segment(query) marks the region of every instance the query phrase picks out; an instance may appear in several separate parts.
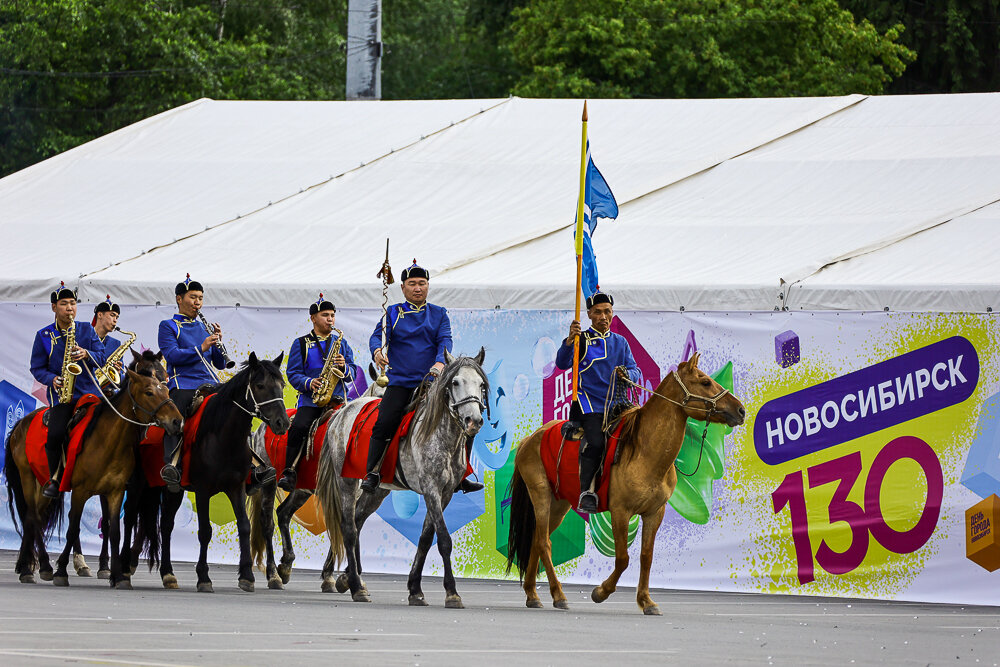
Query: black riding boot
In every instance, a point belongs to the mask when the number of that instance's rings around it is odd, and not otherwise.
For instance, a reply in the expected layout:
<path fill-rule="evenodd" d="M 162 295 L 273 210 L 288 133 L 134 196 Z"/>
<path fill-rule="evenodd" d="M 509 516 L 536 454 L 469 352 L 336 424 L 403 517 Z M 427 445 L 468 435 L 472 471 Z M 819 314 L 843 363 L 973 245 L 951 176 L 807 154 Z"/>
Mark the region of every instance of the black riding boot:
<path fill-rule="evenodd" d="M 464 493 L 467 493 L 479 491 L 483 489 L 484 485 L 465 476 L 461 481 L 456 491 L 460 490 Z M 471 452 L 475 437 L 476 436 L 468 436 L 466 443 L 466 450 L 467 460 L 471 460 Z"/>
<path fill-rule="evenodd" d="M 45 447 L 46 454 L 50 473 L 50 479 L 43 486 L 41 492 L 43 496 L 52 499 L 58 498 L 62 471 L 58 469 L 61 463 L 62 453 L 58 443 L 51 443 L 47 441 Z"/>
<path fill-rule="evenodd" d="M 380 468 L 385 453 L 390 442 L 390 440 L 378 439 L 373 436 L 370 441 L 368 454 L 367 467 L 367 473 L 361 485 L 362 492 L 374 493 L 379 488 L 380 482 Z"/>
<path fill-rule="evenodd" d="M 180 492 L 181 474 L 178 468 L 173 462 L 175 456 L 180 445 L 181 435 L 173 435 L 165 433 L 163 437 L 164 457 L 165 464 L 160 472 L 161 477 L 166 483 L 168 491 L 172 493 Z"/>
<path fill-rule="evenodd" d="M 580 466 L 581 494 L 578 503 L 578 508 L 581 512 L 594 513 L 598 512 L 598 498 L 593 489 L 594 481 L 597 472 L 600 466 L 600 458 L 593 458 L 589 456 L 580 455 Z"/>

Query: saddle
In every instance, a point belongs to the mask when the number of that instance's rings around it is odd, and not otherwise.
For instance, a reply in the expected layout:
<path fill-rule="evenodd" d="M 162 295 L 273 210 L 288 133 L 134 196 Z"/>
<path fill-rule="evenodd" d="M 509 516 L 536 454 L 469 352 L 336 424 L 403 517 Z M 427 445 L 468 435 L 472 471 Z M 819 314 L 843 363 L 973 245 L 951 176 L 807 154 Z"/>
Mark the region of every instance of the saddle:
<path fill-rule="evenodd" d="M 66 464 L 60 487 L 61 492 L 71 491 L 71 480 L 76 460 L 82 449 L 83 440 L 96 408 L 100 401 L 98 396 L 91 394 L 84 394 L 77 402 L 76 407 L 68 425 L 69 443 L 66 448 Z M 45 408 L 35 416 L 29 425 L 26 437 L 26 453 L 30 467 L 39 483 L 43 484 L 51 478 L 45 447 L 48 435 L 48 422 L 49 408 Z"/>
<path fill-rule="evenodd" d="M 139 444 L 138 451 L 139 461 L 148 485 L 152 487 L 163 487 L 165 483 L 159 474 L 163 464 L 164 447 L 163 446 L 164 430 L 157 426 L 149 426 Z M 192 405 L 197 405 L 197 409 L 185 418 L 180 459 L 182 475 L 181 485 L 186 487 L 189 483 L 191 451 L 196 438 L 205 409 L 215 394 L 211 393 L 206 396 L 202 396 L 200 401 L 196 398 Z"/>
<path fill-rule="evenodd" d="M 314 490 L 316 486 L 319 460 L 331 418 L 336 411 L 345 405 L 341 402 L 336 404 L 331 408 L 324 411 L 311 427 L 306 441 L 306 445 L 298 464 L 296 480 L 296 489 Z M 283 467 L 288 467 L 287 454 L 287 432 L 279 436 L 274 434 L 268 426 L 265 432 L 264 446 L 266 454 L 272 465 L 277 465 L 284 461 Z M 287 410 L 289 420 L 293 418 L 297 411 L 294 407 Z"/>
<path fill-rule="evenodd" d="M 583 438 L 569 438 L 563 433 L 568 429 L 571 435 L 576 435 L 577 431 L 573 426 L 566 430 L 567 422 L 558 422 L 543 433 L 539 453 L 555 498 L 568 501 L 575 510 L 577 508 L 580 494 L 579 453 L 583 443 Z M 603 512 L 608 510 L 608 494 L 610 486 L 610 470 L 619 457 L 619 437 L 623 426 L 620 422 L 608 436 L 605 454 L 596 482 L 596 493 L 598 497 L 598 511 Z"/>

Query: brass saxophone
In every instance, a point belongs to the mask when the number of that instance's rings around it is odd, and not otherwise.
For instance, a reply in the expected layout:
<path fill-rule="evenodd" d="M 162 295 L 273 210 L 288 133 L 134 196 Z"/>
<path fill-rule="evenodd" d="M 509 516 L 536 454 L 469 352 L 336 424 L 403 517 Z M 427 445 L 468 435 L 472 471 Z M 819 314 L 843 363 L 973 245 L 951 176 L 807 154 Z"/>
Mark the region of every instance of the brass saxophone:
<path fill-rule="evenodd" d="M 323 367 L 319 376 L 320 386 L 317 390 L 313 392 L 312 399 L 317 406 L 324 407 L 329 404 L 332 399 L 334 390 L 344 377 L 344 372 L 335 366 L 333 360 L 339 353 L 344 333 L 340 329 L 333 328 L 338 335 L 327 355 Z"/>
<path fill-rule="evenodd" d="M 105 364 L 97 369 L 94 376 L 101 387 L 109 383 L 116 385 L 121 384 L 121 375 L 116 366 L 123 358 L 126 351 L 130 348 L 137 338 L 135 333 L 123 330 L 116 326 L 114 330 L 128 335 L 130 337 L 107 357 Z"/>
<path fill-rule="evenodd" d="M 72 355 L 75 348 L 75 322 L 71 319 L 68 329 L 65 335 L 65 347 L 62 368 L 60 377 L 62 381 L 60 386 L 57 391 L 58 402 L 62 404 L 71 402 L 73 395 L 76 376 L 80 375 L 83 369 L 80 365 L 72 360 Z"/>

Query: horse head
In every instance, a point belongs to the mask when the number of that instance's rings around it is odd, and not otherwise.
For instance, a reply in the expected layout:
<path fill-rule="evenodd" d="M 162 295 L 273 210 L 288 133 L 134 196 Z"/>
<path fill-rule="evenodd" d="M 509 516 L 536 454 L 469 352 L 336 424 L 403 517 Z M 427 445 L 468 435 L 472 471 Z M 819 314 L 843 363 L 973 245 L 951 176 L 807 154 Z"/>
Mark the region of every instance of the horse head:
<path fill-rule="evenodd" d="M 164 375 L 163 379 L 156 377 L 154 373 L 140 374 L 130 369 L 126 369 L 128 380 L 126 389 L 133 403 L 135 417 L 146 423 L 159 425 L 167 433 L 171 435 L 181 435 L 183 428 L 183 417 L 175 404 L 170 398 Z M 158 368 L 163 368 L 157 363 Z"/>
<path fill-rule="evenodd" d="M 701 355 L 696 352 L 690 359 L 678 365 L 677 370 L 667 377 L 663 384 L 664 386 L 671 377 L 679 386 L 679 396 L 678 403 L 687 416 L 699 420 L 718 423 L 724 423 L 731 427 L 743 424 L 746 414 L 745 408 L 735 396 L 697 367 Z"/>
<path fill-rule="evenodd" d="M 481 348 L 475 357 L 456 357 L 446 350 L 445 355 L 446 364 L 435 384 L 439 392 L 444 392 L 444 396 L 448 402 L 448 407 L 454 417 L 462 427 L 467 436 L 475 436 L 484 423 L 483 411 L 487 410 L 487 403 L 489 386 L 487 377 L 481 366 L 485 358 L 485 349 Z"/>
<path fill-rule="evenodd" d="M 248 371 L 246 396 L 252 403 L 253 409 L 276 435 L 281 435 L 288 431 L 290 423 L 284 403 L 283 393 L 285 381 L 280 368 L 283 358 L 283 351 L 275 360 L 258 359 L 255 352 L 251 352 L 248 360 L 244 366 Z"/>
<path fill-rule="evenodd" d="M 163 356 L 162 352 L 153 353 L 151 350 L 145 350 L 141 353 L 137 353 L 134 349 L 130 349 L 133 359 L 128 368 L 134 371 L 140 375 L 154 377 L 164 383 L 166 383 L 168 379 L 165 366 L 163 362 Z"/>

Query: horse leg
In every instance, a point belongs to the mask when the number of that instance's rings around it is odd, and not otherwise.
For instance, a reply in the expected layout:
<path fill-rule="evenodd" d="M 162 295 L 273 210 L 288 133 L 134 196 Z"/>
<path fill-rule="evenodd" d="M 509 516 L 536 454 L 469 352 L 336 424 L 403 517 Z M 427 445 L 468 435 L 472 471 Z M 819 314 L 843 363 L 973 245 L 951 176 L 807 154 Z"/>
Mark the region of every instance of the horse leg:
<path fill-rule="evenodd" d="M 107 521 L 109 528 L 105 538 L 110 546 L 110 571 L 109 582 L 112 587 L 123 590 L 132 590 L 130 579 L 124 573 L 123 563 L 119 546 L 121 538 L 121 522 L 117 519 L 120 513 L 124 495 L 124 490 L 117 490 L 107 497 L 102 496 L 102 502 L 105 512 L 104 517 L 115 517 L 115 520 Z"/>
<path fill-rule="evenodd" d="M 555 567 L 552 560 L 551 535 L 559 526 L 570 508 L 569 502 L 557 503 L 557 509 L 549 508 L 549 519 L 547 527 L 536 520 L 536 542 L 539 546 L 539 554 L 545 569 L 554 608 L 565 610 L 569 609 L 568 601 L 555 572 Z M 538 526 L 542 526 L 545 531 L 544 536 L 538 537 Z"/>
<path fill-rule="evenodd" d="M 429 510 L 426 515 L 418 542 L 407 584 L 409 595 L 408 601 L 410 606 L 428 606 L 421 588 L 422 569 L 434 535 L 434 526 Z"/>
<path fill-rule="evenodd" d="M 240 555 L 240 559 L 238 575 L 238 582 L 239 588 L 247 592 L 254 592 L 255 585 L 249 535 L 250 531 L 249 519 L 246 513 L 246 500 L 243 484 L 225 491 L 230 501 L 236 518 Z M 199 538 L 201 531 L 201 508 L 199 502 Z M 207 558 L 207 540 L 202 549 Z M 208 568 L 206 563 L 205 576 L 207 578 Z M 209 524 L 209 540 L 211 528 Z"/>
<path fill-rule="evenodd" d="M 527 565 L 524 574 L 522 587 L 526 595 L 526 607 L 531 608 L 542 608 L 543 606 L 536 589 L 538 570 L 543 545 L 548 544 L 550 550 L 550 532 L 548 528 L 550 523 L 552 496 L 547 480 L 544 476 L 544 483 L 532 485 L 525 479 L 526 489 L 531 500 L 535 519 L 535 528 Z M 555 577 L 548 568 L 547 577 Z"/>
<path fill-rule="evenodd" d="M 265 568 L 265 575 L 268 582 L 268 589 L 283 590 L 283 583 L 278 573 L 275 562 L 273 545 L 274 525 L 274 490 L 270 484 L 265 484 L 262 488 L 256 519 L 260 532 L 263 536 L 265 557 L 266 561 Z M 255 507 L 252 501 L 249 506 Z"/>
<path fill-rule="evenodd" d="M 35 548 L 37 556 L 40 578 L 44 581 L 52 581 L 54 576 L 54 572 L 44 541 L 45 528 L 42 521 L 36 522 L 35 541 Z"/>
<path fill-rule="evenodd" d="M 199 556 L 196 566 L 196 571 L 198 580 L 197 587 L 197 592 L 214 592 L 211 580 L 208 575 L 209 569 L 207 562 L 207 552 L 212 534 L 212 529 L 210 518 L 209 506 L 211 495 L 204 492 L 196 492 L 195 501 L 197 507 L 198 537 L 200 545 Z"/>
<path fill-rule="evenodd" d="M 35 490 L 37 486 L 33 475 L 30 471 L 26 474 L 19 468 L 21 480 L 21 496 L 24 502 L 15 504 L 22 526 L 22 538 L 15 569 L 21 583 L 35 583 L 34 574 L 35 567 L 40 565 L 38 558 L 40 551 L 36 549 L 37 537 L 43 532 L 39 524 Z M 16 482 L 8 481 L 8 488 L 13 496 Z M 7 457 L 13 456 L 13 452 L 8 448 Z"/>
<path fill-rule="evenodd" d="M 277 509 L 278 526 L 282 542 L 282 556 L 277 572 L 282 583 L 287 583 L 290 579 L 292 565 L 295 559 L 294 547 L 290 532 L 290 526 L 292 518 L 295 512 L 302 507 L 312 494 L 299 490 L 295 490 L 284 499 Z M 273 521 L 271 521 L 271 532 L 273 535 Z M 273 554 L 270 562 L 273 563 Z M 270 549 L 270 537 L 268 543 Z"/>
<path fill-rule="evenodd" d="M 82 489 L 76 489 L 71 496 L 71 505 L 69 515 L 69 526 L 67 530 L 65 546 L 57 561 L 57 568 L 53 578 L 53 584 L 60 587 L 69 586 L 67 568 L 72 550 L 78 539 L 80 530 L 80 522 L 85 504 L 90 496 L 83 493 Z"/>
<path fill-rule="evenodd" d="M 642 515 L 642 537 L 640 559 L 640 572 L 637 590 L 637 603 L 645 615 L 663 615 L 658 607 L 652 600 L 649 594 L 649 576 L 653 555 L 655 537 L 663 518 L 665 510 L 665 505 L 655 511 Z"/>
<path fill-rule="evenodd" d="M 175 589 L 179 588 L 177 580 L 172 567 L 170 552 L 170 538 L 174 526 L 176 514 L 183 500 L 183 492 L 172 493 L 164 489 L 161 493 L 161 519 L 160 523 L 161 543 L 160 573 L 163 586 L 168 589 Z"/>
<path fill-rule="evenodd" d="M 611 520 L 615 549 L 615 567 L 609 577 L 592 591 L 592 601 L 599 603 L 607 599 L 615 590 L 621 575 L 627 568 L 629 560 L 627 540 L 628 524 L 630 516 L 627 511 L 617 508 L 611 508 Z"/>
<path fill-rule="evenodd" d="M 107 499 L 101 495 L 102 516 L 101 521 L 102 548 L 99 558 L 99 562 L 98 579 L 107 579 L 110 577 L 109 556 L 109 544 L 110 518 Z"/>
<path fill-rule="evenodd" d="M 449 501 L 451 496 L 449 491 L 446 496 L 441 497 L 432 492 L 424 496 L 428 514 L 432 518 L 437 538 L 438 549 L 444 563 L 444 579 L 443 583 L 446 593 L 445 604 L 446 608 L 464 608 L 461 598 L 457 592 L 451 561 L 452 541 L 443 516 L 443 512 Z"/>
<path fill-rule="evenodd" d="M 88 577 L 92 576 L 91 570 L 85 560 L 80 541 L 78 537 L 74 545 L 73 554 L 73 565 L 77 576 L 84 577 Z"/>
<path fill-rule="evenodd" d="M 362 530 L 364 523 L 379 507 L 390 492 L 379 489 L 375 494 L 363 494 L 355 506 L 355 524 L 358 536 Z M 356 540 L 354 546 L 355 561 L 356 571 L 360 579 L 362 589 L 367 591 L 366 584 L 361 576 L 363 572 L 363 567 L 361 557 L 360 541 Z"/>
<path fill-rule="evenodd" d="M 357 602 L 370 602 L 371 598 L 359 575 L 359 562 L 356 556 L 357 552 L 356 548 L 359 538 L 355 517 L 355 486 L 346 484 L 341 478 L 338 487 L 337 492 L 341 494 L 341 529 L 347 562 L 346 574 L 348 587 L 351 592 L 353 600 Z"/>
<path fill-rule="evenodd" d="M 124 516 L 120 554 L 119 556 L 122 562 L 122 568 L 124 576 L 131 576 L 137 570 L 139 553 L 133 553 L 133 535 L 138 517 L 138 498 L 141 493 L 132 487 L 132 492 L 126 491 L 124 499 Z M 141 539 L 136 535 L 136 545 L 141 552 Z M 102 578 L 107 578 L 101 576 L 101 571 L 97 575 Z"/>

